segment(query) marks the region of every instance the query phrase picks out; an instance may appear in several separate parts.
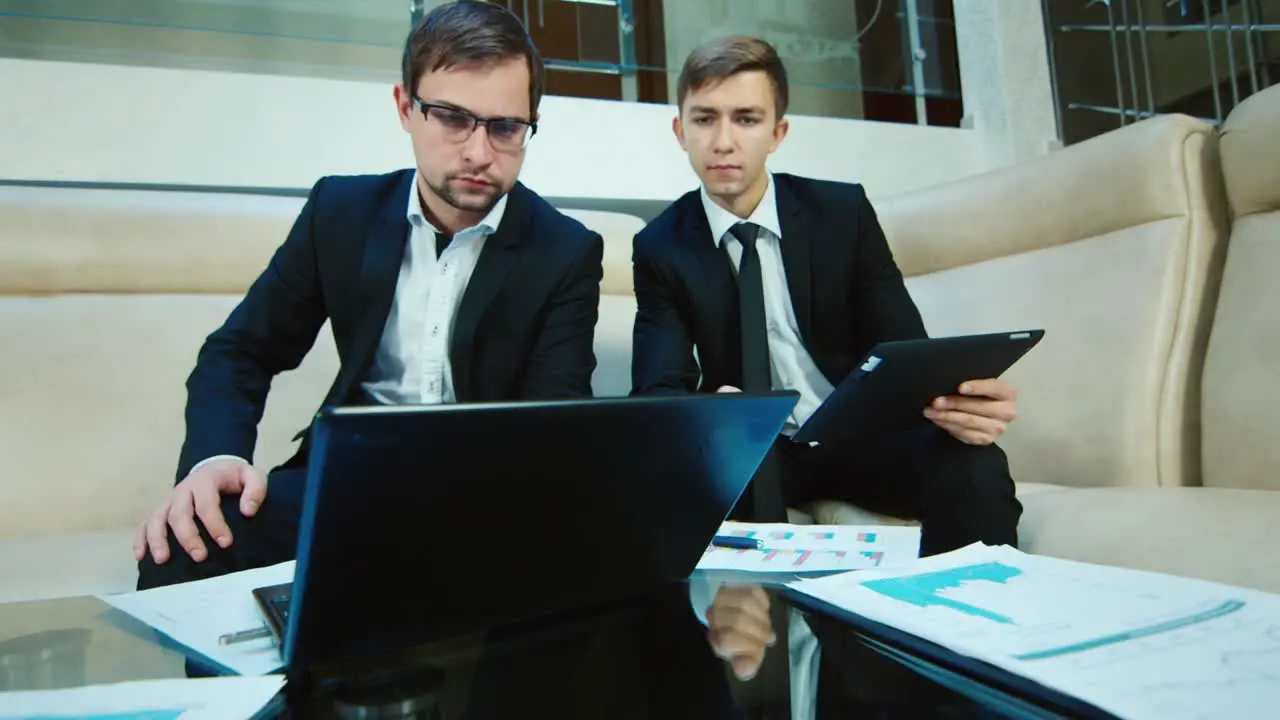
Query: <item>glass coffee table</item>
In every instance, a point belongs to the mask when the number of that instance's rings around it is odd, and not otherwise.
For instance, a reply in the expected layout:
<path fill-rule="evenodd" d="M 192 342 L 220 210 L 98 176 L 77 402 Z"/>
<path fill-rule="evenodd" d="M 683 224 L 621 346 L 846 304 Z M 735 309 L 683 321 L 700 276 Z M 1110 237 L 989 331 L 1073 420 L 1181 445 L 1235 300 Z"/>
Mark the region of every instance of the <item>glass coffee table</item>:
<path fill-rule="evenodd" d="M 723 718 L 786 717 L 786 713 L 767 713 L 745 706 L 751 696 L 708 647 L 705 628 L 692 613 L 686 585 L 678 584 L 638 597 L 529 624 L 445 639 L 373 663 L 317 668 L 307 688 L 290 686 L 264 713 L 264 717 L 368 718 L 379 717 L 442 719 L 528 717 L 587 718 Z M 95 598 L 83 597 L 0 605 L 0 691 L 54 689 L 126 681 L 197 676 L 206 672 L 165 638 Z M 899 639 L 822 614 L 819 608 L 803 608 L 821 638 L 854 666 L 822 671 L 819 682 L 818 717 L 1068 717 L 1073 708 L 1045 706 L 1019 699 L 1015 691 L 917 655 Z M 908 700 L 849 692 L 845 685 L 906 682 Z"/>
<path fill-rule="evenodd" d="M 911 697 L 919 701 L 909 712 L 917 712 L 921 707 L 953 717 L 1116 720 L 1114 715 L 1071 696 L 1005 670 L 894 628 L 853 614 L 815 598 L 793 591 L 783 591 L 784 602 L 801 612 L 829 652 L 841 656 L 834 677 L 826 678 L 828 684 L 839 688 L 837 703 L 844 703 L 843 707 L 882 706 L 893 703 L 893 698 Z"/>

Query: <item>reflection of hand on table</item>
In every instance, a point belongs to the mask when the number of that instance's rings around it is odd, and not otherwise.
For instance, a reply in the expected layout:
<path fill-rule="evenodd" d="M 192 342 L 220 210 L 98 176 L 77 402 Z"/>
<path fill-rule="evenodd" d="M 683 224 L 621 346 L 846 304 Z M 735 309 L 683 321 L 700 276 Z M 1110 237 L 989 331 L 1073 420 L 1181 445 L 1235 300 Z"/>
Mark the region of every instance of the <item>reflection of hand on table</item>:
<path fill-rule="evenodd" d="M 769 648 L 776 652 L 783 649 L 776 646 L 776 634 L 770 624 L 771 603 L 783 602 L 775 598 L 771 600 L 769 593 L 798 578 L 792 575 L 748 573 L 718 572 L 696 572 L 689 580 L 689 600 L 694 613 L 708 628 L 708 643 L 715 655 L 727 661 L 740 681 L 751 681 L 758 675 Z M 816 713 L 817 681 L 821 657 L 819 643 L 803 616 L 794 610 L 788 610 L 787 654 L 791 678 L 791 716 L 797 720 L 813 720 Z M 763 636 L 772 638 L 766 642 Z"/>
<path fill-rule="evenodd" d="M 767 647 L 771 647 L 777 641 L 769 616 L 770 599 L 763 588 L 758 585 L 721 585 L 711 606 L 707 611 L 708 639 L 716 654 L 730 663 L 736 676 L 742 680 L 749 680 L 754 677 L 762 664 Z"/>

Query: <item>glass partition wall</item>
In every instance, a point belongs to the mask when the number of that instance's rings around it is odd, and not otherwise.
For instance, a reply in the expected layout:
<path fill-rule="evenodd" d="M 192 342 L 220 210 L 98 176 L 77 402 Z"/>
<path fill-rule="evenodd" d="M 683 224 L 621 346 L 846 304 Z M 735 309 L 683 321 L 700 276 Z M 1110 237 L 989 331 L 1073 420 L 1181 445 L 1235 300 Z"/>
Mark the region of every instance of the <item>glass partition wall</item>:
<path fill-rule="evenodd" d="M 1218 125 L 1242 100 L 1280 80 L 1280 0 L 1042 0 L 1062 138 L 1068 145 L 1157 114 L 1183 113 Z"/>
<path fill-rule="evenodd" d="M 758 35 L 774 43 L 787 62 L 793 87 L 792 113 L 798 114 L 957 126 L 963 116 L 951 0 L 491 0 L 505 5 L 523 21 L 548 61 L 550 94 L 636 102 L 667 103 L 673 99 L 677 74 L 685 55 L 700 42 L 716 36 L 739 33 Z M 403 39 L 414 21 L 443 0 L 0 0 L 0 56 L 395 82 Z"/>

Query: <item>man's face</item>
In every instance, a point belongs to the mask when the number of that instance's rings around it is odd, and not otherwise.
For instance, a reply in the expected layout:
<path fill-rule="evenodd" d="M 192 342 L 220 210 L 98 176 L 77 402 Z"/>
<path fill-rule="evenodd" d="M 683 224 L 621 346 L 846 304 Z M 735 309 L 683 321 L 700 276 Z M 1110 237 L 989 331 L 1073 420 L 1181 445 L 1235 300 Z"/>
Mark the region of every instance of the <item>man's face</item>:
<path fill-rule="evenodd" d="M 750 71 L 736 74 L 688 93 L 672 126 L 676 135 L 708 193 L 730 202 L 763 182 L 766 159 L 780 144 L 787 131 L 787 121 L 776 116 L 772 85 L 764 71 Z"/>
<path fill-rule="evenodd" d="M 429 190 L 450 206 L 464 212 L 486 213 L 515 183 L 523 163 L 525 152 L 522 143 L 513 143 L 509 134 L 501 131 L 515 126 L 509 123 L 498 126 L 481 125 L 469 131 L 474 122 L 468 115 L 484 119 L 531 120 L 528 67 L 523 57 L 492 65 L 459 67 L 425 73 L 416 87 L 417 98 L 432 107 L 422 108 L 415 103 L 413 94 L 398 86 L 395 94 L 402 126 L 411 136 L 417 167 Z"/>

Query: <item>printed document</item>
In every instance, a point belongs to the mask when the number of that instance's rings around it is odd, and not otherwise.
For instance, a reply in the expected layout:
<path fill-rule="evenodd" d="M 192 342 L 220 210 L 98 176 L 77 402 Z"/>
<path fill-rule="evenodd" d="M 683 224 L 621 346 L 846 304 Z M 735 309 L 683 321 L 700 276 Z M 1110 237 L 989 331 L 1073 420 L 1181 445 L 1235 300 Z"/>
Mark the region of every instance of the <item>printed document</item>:
<path fill-rule="evenodd" d="M 295 562 L 289 561 L 274 566 L 235 573 L 214 578 L 136 592 L 97 596 L 103 601 L 134 617 L 218 666 L 225 672 L 241 675 L 261 675 L 275 672 L 283 667 L 280 651 L 270 637 L 221 646 L 219 639 L 221 635 L 264 627 L 265 620 L 252 593 L 252 589 L 293 581 Z"/>
<path fill-rule="evenodd" d="M 779 523 L 747 523 L 730 521 L 724 523 L 717 534 L 761 540 L 760 549 L 744 549 L 709 546 L 697 566 L 698 571 L 727 571 L 798 574 L 834 572 L 896 566 L 917 560 L 921 531 L 918 527 L 882 526 L 799 525 Z"/>
<path fill-rule="evenodd" d="M 1031 679 L 1125 718 L 1237 718 L 1272 717 L 1280 702 L 1280 596 L 1198 580 L 1029 555 L 1007 547 L 990 547 L 978 544 L 892 570 L 872 570 L 791 582 L 789 587 L 840 609 L 901 630 Z"/>

